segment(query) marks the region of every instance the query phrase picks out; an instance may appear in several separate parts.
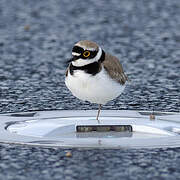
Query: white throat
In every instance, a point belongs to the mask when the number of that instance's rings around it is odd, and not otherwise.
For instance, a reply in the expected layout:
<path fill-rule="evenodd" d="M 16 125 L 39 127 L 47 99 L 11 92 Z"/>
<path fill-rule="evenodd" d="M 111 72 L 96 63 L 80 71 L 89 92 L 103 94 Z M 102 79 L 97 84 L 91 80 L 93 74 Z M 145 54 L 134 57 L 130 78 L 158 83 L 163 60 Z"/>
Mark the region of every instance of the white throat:
<path fill-rule="evenodd" d="M 81 59 L 81 58 L 77 60 L 73 61 L 72 60 L 72 64 L 75 66 L 79 66 L 78 67 L 90 64 L 99 60 L 102 54 L 102 50 L 99 46 L 99 49 L 97 55 L 92 59 Z"/>

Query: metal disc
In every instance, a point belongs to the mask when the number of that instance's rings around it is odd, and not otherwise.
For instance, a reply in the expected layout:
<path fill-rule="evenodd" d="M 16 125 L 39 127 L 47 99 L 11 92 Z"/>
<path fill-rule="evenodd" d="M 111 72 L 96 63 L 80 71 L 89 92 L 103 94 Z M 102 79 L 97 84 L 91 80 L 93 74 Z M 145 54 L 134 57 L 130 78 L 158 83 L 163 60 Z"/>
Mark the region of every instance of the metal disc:
<path fill-rule="evenodd" d="M 180 147 L 180 113 L 166 112 L 135 111 L 107 110 L 102 110 L 100 117 L 100 123 L 99 125 L 96 119 L 96 110 L 85 111 L 67 110 L 61 110 L 57 111 L 48 111 L 32 112 L 20 113 L 0 114 L 0 142 L 9 143 L 13 143 L 33 145 L 44 146 L 62 147 L 101 148 L 151 148 L 174 147 Z M 91 131 L 77 132 L 77 127 L 92 127 L 92 126 L 100 129 L 100 131 Z M 126 131 L 111 131 L 114 127 L 120 128 L 125 127 Z M 132 127 L 132 131 L 127 131 L 126 127 Z M 100 128 L 97 126 L 106 127 L 110 128 Z"/>

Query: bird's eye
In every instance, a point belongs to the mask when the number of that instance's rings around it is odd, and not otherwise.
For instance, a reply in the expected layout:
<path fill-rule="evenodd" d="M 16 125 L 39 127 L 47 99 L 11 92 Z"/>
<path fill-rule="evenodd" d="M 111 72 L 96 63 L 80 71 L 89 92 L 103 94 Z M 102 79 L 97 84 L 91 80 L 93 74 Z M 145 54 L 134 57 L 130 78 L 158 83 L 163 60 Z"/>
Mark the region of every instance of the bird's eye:
<path fill-rule="evenodd" d="M 84 51 L 83 56 L 85 57 L 89 57 L 90 55 L 90 51 Z"/>

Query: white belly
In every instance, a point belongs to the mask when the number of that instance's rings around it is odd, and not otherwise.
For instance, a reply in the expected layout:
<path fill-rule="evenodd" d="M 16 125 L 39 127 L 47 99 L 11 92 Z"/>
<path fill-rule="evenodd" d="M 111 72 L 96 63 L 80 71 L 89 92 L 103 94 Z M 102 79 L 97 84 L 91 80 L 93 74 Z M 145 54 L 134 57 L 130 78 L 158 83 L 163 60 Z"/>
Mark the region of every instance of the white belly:
<path fill-rule="evenodd" d="M 79 70 L 74 71 L 74 75 L 72 76 L 68 71 L 68 75 L 65 80 L 65 83 L 68 88 L 72 93 L 75 96 L 80 99 L 85 101 L 86 100 L 92 103 L 102 104 L 102 105 L 107 103 L 109 101 L 114 99 L 120 95 L 123 91 L 125 87 L 125 85 L 121 85 L 115 81 L 114 81 L 111 79 L 110 78 L 104 69 L 102 69 L 102 71 L 94 76 L 91 75 Z"/>

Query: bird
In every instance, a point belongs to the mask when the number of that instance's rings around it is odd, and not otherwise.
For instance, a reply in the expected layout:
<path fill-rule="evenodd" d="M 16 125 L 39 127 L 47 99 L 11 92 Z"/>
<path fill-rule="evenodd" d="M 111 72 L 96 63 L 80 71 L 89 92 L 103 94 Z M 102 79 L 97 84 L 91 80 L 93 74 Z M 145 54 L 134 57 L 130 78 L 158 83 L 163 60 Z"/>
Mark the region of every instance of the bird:
<path fill-rule="evenodd" d="M 71 92 L 74 96 L 81 100 L 85 101 L 89 101 L 91 103 L 99 104 L 99 108 L 97 113 L 96 120 L 100 123 L 99 117 L 102 105 L 104 105 L 108 102 L 118 97 L 124 90 L 126 86 L 128 79 L 118 58 L 106 52 L 96 43 L 92 41 L 88 40 L 81 40 L 75 44 L 72 49 L 72 57 L 69 62 L 70 62 L 66 71 L 65 76 L 65 83 L 67 87 Z"/>

